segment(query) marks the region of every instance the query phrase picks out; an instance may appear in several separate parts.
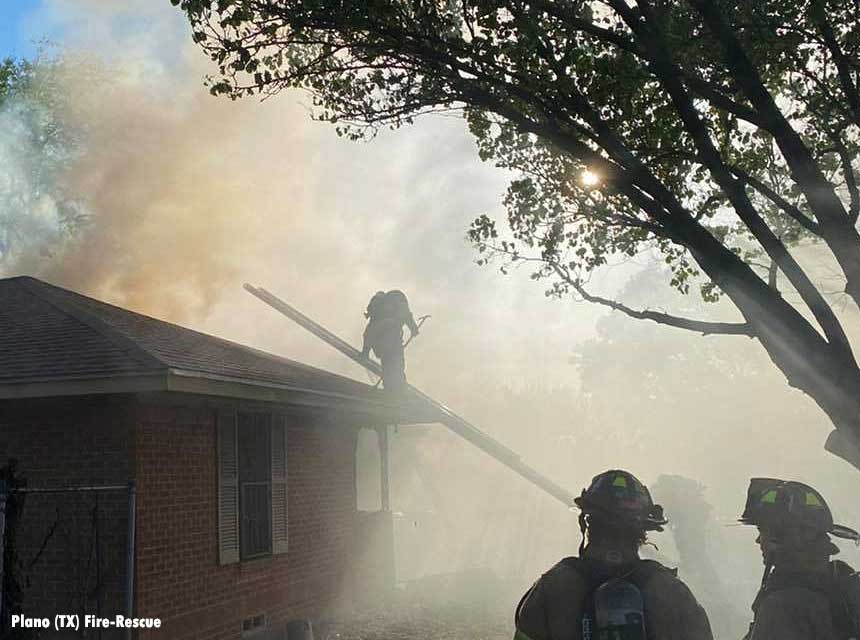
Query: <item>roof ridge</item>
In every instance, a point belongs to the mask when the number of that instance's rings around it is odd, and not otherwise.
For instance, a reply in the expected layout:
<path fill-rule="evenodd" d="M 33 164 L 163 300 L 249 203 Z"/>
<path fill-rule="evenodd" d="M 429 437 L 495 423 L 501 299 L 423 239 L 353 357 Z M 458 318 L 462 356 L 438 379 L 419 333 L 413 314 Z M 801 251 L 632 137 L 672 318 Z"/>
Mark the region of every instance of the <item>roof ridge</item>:
<path fill-rule="evenodd" d="M 58 299 L 54 290 L 58 290 L 88 299 L 96 300 L 30 276 L 23 276 L 9 279 L 17 281 L 16 284 L 32 295 L 42 300 L 56 309 L 88 327 L 105 339 L 122 349 L 130 357 L 146 366 L 162 369 L 169 368 L 167 364 L 145 349 L 135 341 L 123 334 L 92 314 L 81 308 L 73 302 Z"/>

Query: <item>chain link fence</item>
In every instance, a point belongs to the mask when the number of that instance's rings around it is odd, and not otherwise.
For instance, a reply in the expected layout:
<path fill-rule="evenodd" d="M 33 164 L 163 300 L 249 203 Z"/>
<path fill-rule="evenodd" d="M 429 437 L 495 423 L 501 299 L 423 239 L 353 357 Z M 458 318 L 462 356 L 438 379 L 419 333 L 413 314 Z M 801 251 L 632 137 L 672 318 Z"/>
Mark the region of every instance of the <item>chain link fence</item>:
<path fill-rule="evenodd" d="M 112 618 L 118 614 L 128 615 L 133 594 L 133 530 L 135 492 L 133 484 L 119 485 L 29 487 L 14 477 L 14 469 L 0 468 L 0 571 L 2 590 L 0 601 L 0 640 L 20 640 L 62 638 L 88 638 L 107 640 L 126 637 L 124 630 L 88 628 L 83 624 L 84 615 Z M 48 618 L 52 628 L 22 628 L 20 624 L 13 626 L 13 616 L 22 614 L 29 618 Z M 79 630 L 56 630 L 54 617 L 58 615 L 77 614 L 80 618 Z"/>

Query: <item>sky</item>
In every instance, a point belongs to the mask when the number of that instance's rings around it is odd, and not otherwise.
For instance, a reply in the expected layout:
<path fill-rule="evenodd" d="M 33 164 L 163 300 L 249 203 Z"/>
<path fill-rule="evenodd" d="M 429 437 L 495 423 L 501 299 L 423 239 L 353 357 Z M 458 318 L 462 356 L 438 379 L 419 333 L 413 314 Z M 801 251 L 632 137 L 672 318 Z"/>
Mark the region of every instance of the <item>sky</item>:
<path fill-rule="evenodd" d="M 476 253 L 464 238 L 470 221 L 480 214 L 502 215 L 501 201 L 510 175 L 478 160 L 475 144 L 461 120 L 433 116 L 364 144 L 338 139 L 332 127 L 309 120 L 306 95 L 291 92 L 266 101 L 212 99 L 202 86 L 209 63 L 191 42 L 183 16 L 165 0 L 0 0 L 0 55 L 31 56 L 45 37 L 62 50 L 96 57 L 113 70 L 106 82 L 69 71 L 70 115 L 88 126 L 90 151 L 63 176 L 64 183 L 92 204 L 92 223 L 81 237 L 56 252 L 44 248 L 50 233 L 34 222 L 21 256 L 0 275 L 28 274 L 135 310 L 366 381 L 364 370 L 241 290 L 244 281 L 269 289 L 355 345 L 360 341 L 365 303 L 376 290 L 398 288 L 408 293 L 415 314 L 432 316 L 408 351 L 408 378 L 519 452 L 526 461 L 576 492 L 603 468 L 626 466 L 650 483 L 662 473 L 682 473 L 703 482 L 723 525 L 734 521 L 750 476 L 801 477 L 850 506 L 857 472 L 820 450 L 830 426 L 809 400 L 792 391 L 756 346 L 742 338 L 709 340 L 649 324 L 612 320 L 606 310 L 570 299 L 552 301 L 524 270 L 508 276 L 475 264 Z M 462 514 L 463 504 L 483 518 L 473 531 L 492 525 L 500 559 L 509 556 L 503 524 L 523 537 L 515 545 L 535 550 L 524 572 L 536 571 L 565 549 L 575 551 L 577 526 L 569 514 L 505 470 L 451 437 L 409 440 L 404 429 L 399 450 L 407 463 L 421 460 L 460 483 L 438 489 Z M 580 381 L 571 359 L 602 327 L 615 342 L 635 333 L 636 339 L 609 380 L 596 390 L 603 403 L 576 395 Z M 771 372 L 749 397 L 730 388 L 708 389 L 714 364 L 733 359 Z M 594 277 L 593 293 L 615 295 L 644 264 L 613 264 Z M 667 380 L 653 409 L 629 399 L 655 377 Z M 5 139 L 0 125 L 0 166 L 14 172 L 21 162 L 16 144 Z M 504 386 L 542 392 L 524 396 L 524 408 L 495 402 Z M 733 534 L 745 550 L 751 590 L 757 561 L 751 535 Z M 692 345 L 707 355 L 692 371 L 681 366 Z M 646 355 L 656 344 L 672 357 L 656 368 Z M 631 298 L 642 307 L 654 300 L 649 284 Z M 457 541 L 445 539 L 446 550 L 470 538 L 459 529 Z M 418 483 L 403 466 L 402 488 Z M 477 555 L 462 546 L 463 558 Z"/>
<path fill-rule="evenodd" d="M 41 0 L 5 0 L 0 6 L 0 57 L 31 57 L 37 48 L 35 43 L 47 35 L 38 25 L 32 23 L 28 18 L 33 15 L 41 4 Z"/>

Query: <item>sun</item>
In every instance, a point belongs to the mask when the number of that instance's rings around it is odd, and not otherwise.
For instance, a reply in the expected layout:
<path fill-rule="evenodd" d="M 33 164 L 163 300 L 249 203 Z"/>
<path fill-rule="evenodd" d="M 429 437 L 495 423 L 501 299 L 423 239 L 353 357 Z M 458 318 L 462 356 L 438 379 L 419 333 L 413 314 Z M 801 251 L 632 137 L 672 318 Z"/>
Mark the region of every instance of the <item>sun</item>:
<path fill-rule="evenodd" d="M 582 183 L 586 186 L 593 186 L 597 185 L 600 181 L 599 175 L 595 173 L 588 169 L 582 171 L 581 178 Z"/>

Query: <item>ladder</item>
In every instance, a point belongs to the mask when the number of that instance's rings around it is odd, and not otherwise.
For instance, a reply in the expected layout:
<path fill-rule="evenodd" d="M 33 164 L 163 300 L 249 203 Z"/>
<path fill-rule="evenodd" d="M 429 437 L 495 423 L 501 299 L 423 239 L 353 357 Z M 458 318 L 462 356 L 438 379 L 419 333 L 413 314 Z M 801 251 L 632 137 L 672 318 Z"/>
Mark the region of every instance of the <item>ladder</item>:
<path fill-rule="evenodd" d="M 447 407 L 408 383 L 403 393 L 420 402 L 433 408 L 438 417 L 439 422 L 455 433 L 554 497 L 570 508 L 574 507 L 574 495 L 561 487 L 524 463 L 516 453 L 483 432 Z M 244 287 L 248 292 L 295 322 L 374 374 L 382 376 L 381 366 L 348 343 L 303 314 L 287 303 L 266 290 L 246 283 Z"/>

